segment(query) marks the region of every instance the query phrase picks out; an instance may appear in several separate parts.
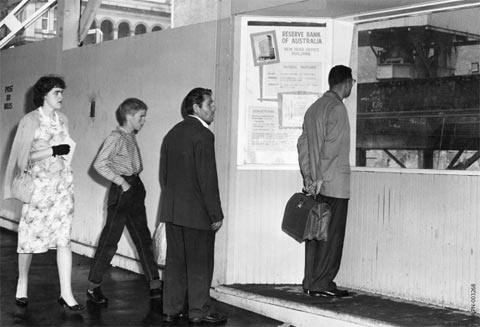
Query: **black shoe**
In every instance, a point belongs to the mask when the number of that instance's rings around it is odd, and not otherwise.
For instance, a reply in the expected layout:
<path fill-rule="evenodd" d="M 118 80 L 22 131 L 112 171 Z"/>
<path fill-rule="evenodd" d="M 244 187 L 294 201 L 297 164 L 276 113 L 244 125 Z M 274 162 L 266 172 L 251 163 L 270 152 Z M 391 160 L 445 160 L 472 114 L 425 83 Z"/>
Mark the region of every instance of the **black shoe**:
<path fill-rule="evenodd" d="M 28 299 L 27 297 L 23 297 L 21 298 L 15 298 L 15 302 L 17 306 L 24 307 L 26 307 L 28 304 Z"/>
<path fill-rule="evenodd" d="M 175 322 L 179 319 L 179 315 L 178 314 L 174 315 L 164 314 L 162 317 L 162 321 L 166 323 L 173 323 Z"/>
<path fill-rule="evenodd" d="M 60 296 L 58 300 L 59 305 L 63 307 L 64 311 L 66 309 L 71 312 L 81 312 L 85 310 L 85 306 L 78 304 L 71 306 L 68 305 L 64 299 Z"/>
<path fill-rule="evenodd" d="M 350 293 L 347 291 L 345 290 L 335 289 L 331 291 L 310 291 L 309 294 L 310 296 L 315 297 L 336 297 L 340 298 L 342 297 L 346 297 L 350 296 Z"/>
<path fill-rule="evenodd" d="M 150 289 L 150 294 L 149 292 L 150 298 L 151 299 L 161 299 L 162 297 L 163 290 L 160 286 L 159 288 Z"/>
<path fill-rule="evenodd" d="M 193 324 L 208 323 L 213 324 L 217 324 L 222 323 L 227 321 L 227 317 L 219 314 L 217 313 L 210 313 L 210 314 L 204 317 L 189 318 L 189 322 Z"/>
<path fill-rule="evenodd" d="M 310 290 L 308 289 L 303 288 L 303 293 L 308 295 L 310 292 Z"/>
<path fill-rule="evenodd" d="M 93 302 L 97 304 L 106 305 L 108 304 L 108 300 L 103 294 L 99 285 L 98 287 L 96 287 L 92 290 L 87 290 L 87 298 Z"/>

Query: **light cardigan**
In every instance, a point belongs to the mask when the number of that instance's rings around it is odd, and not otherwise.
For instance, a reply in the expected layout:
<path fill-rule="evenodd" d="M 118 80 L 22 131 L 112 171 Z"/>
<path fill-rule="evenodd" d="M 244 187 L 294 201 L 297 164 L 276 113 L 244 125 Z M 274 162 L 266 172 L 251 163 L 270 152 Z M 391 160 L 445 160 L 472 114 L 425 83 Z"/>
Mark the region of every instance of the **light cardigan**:
<path fill-rule="evenodd" d="M 26 169 L 30 155 L 32 145 L 35 131 L 39 127 L 40 123 L 41 115 L 38 109 L 25 115 L 20 121 L 12 146 L 5 174 L 4 187 L 4 199 L 8 199 L 13 198 L 11 188 L 14 177 L 20 172 Z M 59 119 L 64 122 L 64 125 L 68 128 L 68 121 L 65 115 L 57 111 Z"/>

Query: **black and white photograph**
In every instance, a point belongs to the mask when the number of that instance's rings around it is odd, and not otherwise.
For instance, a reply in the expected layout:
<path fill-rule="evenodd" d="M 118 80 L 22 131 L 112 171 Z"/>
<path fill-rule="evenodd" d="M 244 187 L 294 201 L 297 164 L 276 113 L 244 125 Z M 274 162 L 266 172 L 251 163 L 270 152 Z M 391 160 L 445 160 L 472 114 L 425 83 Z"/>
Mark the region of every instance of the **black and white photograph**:
<path fill-rule="evenodd" d="M 53 326 L 70 327 L 141 326 L 324 327 L 480 327 L 480 0 L 0 0 L 0 327 Z"/>
<path fill-rule="evenodd" d="M 277 40 L 276 36 L 275 31 L 266 31 L 268 32 L 254 33 L 250 35 L 251 39 L 251 44 L 255 66 L 278 63 L 280 60 L 278 52 Z"/>

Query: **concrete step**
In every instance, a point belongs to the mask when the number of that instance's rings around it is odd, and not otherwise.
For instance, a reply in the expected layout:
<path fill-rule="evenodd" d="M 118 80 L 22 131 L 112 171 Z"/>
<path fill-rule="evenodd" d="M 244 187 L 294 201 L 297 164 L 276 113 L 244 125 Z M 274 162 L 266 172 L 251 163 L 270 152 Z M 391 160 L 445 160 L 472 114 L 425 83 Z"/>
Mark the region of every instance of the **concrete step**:
<path fill-rule="evenodd" d="M 414 326 L 418 327 L 437 326 L 472 327 L 480 325 L 480 317 L 467 312 L 415 303 L 368 293 L 356 291 L 352 291 L 352 296 L 344 298 L 333 298 L 311 297 L 304 294 L 301 285 L 234 284 L 214 287 L 211 293 L 215 299 L 286 323 L 286 326 L 305 327 L 321 326 L 336 327 L 354 327 L 362 326 L 383 327 Z"/>

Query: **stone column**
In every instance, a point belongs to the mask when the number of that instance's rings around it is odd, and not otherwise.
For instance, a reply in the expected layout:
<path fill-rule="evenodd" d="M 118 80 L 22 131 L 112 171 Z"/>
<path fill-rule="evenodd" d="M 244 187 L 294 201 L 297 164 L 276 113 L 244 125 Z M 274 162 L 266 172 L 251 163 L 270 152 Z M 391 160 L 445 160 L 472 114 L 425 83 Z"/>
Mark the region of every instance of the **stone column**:
<path fill-rule="evenodd" d="M 65 50 L 77 47 L 78 45 L 78 34 L 80 18 L 80 1 L 57 1 L 57 34 L 62 40 L 62 50 Z"/>
<path fill-rule="evenodd" d="M 221 19 L 231 16 L 231 0 L 176 0 L 172 2 L 172 27 L 177 27 L 187 25 L 194 24 Z"/>

